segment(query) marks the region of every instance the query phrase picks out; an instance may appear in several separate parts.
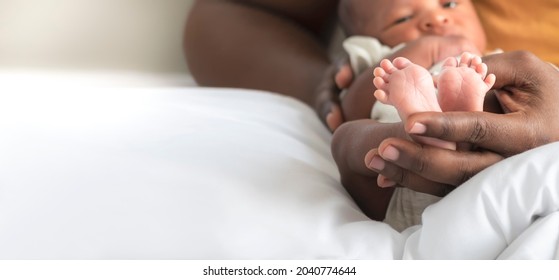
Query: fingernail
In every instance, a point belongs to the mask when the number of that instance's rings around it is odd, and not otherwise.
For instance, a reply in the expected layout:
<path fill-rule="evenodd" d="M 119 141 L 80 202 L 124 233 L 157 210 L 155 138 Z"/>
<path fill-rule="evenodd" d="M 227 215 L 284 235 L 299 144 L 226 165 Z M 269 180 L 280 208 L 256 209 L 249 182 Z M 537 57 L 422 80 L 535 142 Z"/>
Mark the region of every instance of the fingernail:
<path fill-rule="evenodd" d="M 369 161 L 368 166 L 371 169 L 377 170 L 379 171 L 383 170 L 385 166 L 385 162 L 381 158 L 377 156 L 373 156 L 371 160 Z"/>
<path fill-rule="evenodd" d="M 423 124 L 419 123 L 414 123 L 412 127 L 409 132 L 409 133 L 414 134 L 423 134 L 427 131 L 427 127 Z"/>
<path fill-rule="evenodd" d="M 396 161 L 398 159 L 399 155 L 399 151 L 395 148 L 392 146 L 388 146 L 382 151 L 381 156 L 385 159 L 392 161 Z"/>

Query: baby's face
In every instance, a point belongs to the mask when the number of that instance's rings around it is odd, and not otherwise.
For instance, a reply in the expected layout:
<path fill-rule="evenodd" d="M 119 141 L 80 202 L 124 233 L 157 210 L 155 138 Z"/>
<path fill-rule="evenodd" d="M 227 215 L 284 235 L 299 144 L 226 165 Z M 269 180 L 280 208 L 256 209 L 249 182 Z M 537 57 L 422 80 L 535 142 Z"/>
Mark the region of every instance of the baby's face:
<path fill-rule="evenodd" d="M 451 1 L 447 0 L 345 0 L 352 1 L 351 14 L 349 19 L 353 35 L 359 35 L 372 36 L 380 40 L 383 44 L 393 47 L 399 44 L 417 39 L 423 36 L 433 35 L 440 36 L 462 36 L 473 42 L 480 51 L 484 51 L 486 44 L 485 34 L 474 8 L 470 0 Z"/>

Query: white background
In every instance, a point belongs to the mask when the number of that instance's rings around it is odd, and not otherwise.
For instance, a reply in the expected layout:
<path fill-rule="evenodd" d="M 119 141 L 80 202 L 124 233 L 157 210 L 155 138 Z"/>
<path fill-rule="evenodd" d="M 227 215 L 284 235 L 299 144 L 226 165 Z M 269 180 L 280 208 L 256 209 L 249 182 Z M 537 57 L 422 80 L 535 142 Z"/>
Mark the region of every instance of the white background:
<path fill-rule="evenodd" d="M 184 73 L 187 69 L 182 50 L 182 41 L 184 26 L 192 0 L 0 0 L 0 69 L 4 68 L 83 70 L 130 70 L 147 72 Z"/>

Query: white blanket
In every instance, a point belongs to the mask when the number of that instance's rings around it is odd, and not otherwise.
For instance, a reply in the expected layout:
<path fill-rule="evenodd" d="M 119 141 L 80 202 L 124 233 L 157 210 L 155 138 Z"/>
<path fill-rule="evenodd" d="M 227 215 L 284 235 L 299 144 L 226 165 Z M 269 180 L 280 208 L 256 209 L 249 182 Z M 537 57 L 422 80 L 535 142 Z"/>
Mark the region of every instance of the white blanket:
<path fill-rule="evenodd" d="M 506 160 L 482 172 L 438 203 L 428 208 L 423 218 L 424 224 L 399 233 L 382 223 L 369 220 L 364 216 L 339 183 L 339 175 L 330 154 L 330 134 L 319 121 L 312 110 L 296 100 L 269 93 L 246 90 L 185 87 L 147 87 L 140 88 L 63 86 L 68 83 L 38 83 L 36 79 L 16 81 L 11 78 L 0 85 L 0 259 L 402 259 L 477 259 L 516 258 L 555 259 L 559 257 L 559 162 L 555 159 L 559 151 L 559 144 L 551 144 Z"/>

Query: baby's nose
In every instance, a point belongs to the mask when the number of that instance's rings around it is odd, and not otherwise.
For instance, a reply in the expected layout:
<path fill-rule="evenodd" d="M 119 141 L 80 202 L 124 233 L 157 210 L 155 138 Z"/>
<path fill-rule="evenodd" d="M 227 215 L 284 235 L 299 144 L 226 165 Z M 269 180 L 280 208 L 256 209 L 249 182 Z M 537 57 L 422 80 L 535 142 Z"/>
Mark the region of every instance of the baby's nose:
<path fill-rule="evenodd" d="M 443 11 L 429 11 L 431 12 L 426 12 L 423 16 L 420 23 L 422 29 L 427 32 L 435 32 L 441 28 L 439 27 L 444 27 L 450 23 L 450 19 L 447 14 Z"/>

